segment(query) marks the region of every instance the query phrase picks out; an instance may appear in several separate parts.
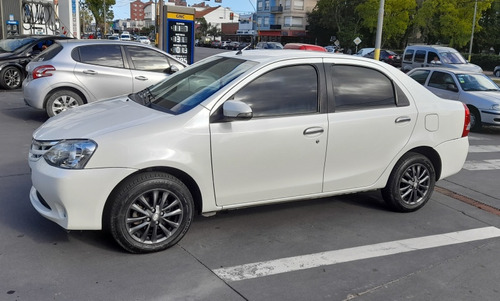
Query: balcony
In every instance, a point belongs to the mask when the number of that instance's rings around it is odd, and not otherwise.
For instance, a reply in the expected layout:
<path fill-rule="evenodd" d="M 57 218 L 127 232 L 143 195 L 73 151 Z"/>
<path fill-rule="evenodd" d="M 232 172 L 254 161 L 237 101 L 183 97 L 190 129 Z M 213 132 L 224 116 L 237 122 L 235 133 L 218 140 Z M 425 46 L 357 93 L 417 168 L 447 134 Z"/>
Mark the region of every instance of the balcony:
<path fill-rule="evenodd" d="M 270 30 L 281 30 L 281 25 L 270 25 Z"/>
<path fill-rule="evenodd" d="M 279 14 L 283 12 L 283 6 L 281 5 L 279 6 L 272 6 L 271 9 L 271 13 L 275 14 Z"/>

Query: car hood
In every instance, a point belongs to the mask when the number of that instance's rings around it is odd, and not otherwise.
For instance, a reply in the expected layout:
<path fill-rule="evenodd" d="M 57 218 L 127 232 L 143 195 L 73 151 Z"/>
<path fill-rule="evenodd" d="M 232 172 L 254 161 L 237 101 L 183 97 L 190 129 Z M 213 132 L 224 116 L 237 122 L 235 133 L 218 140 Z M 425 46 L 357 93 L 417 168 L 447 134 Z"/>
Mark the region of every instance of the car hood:
<path fill-rule="evenodd" d="M 0 52 L 0 60 L 12 57 L 13 55 L 13 53 L 11 52 Z"/>
<path fill-rule="evenodd" d="M 476 98 L 474 99 L 480 100 L 484 102 L 489 102 L 492 104 L 500 104 L 500 91 L 469 91 L 465 93 L 469 95 L 470 95 L 471 98 Z"/>
<path fill-rule="evenodd" d="M 94 138 L 102 135 L 136 126 L 154 121 L 156 119 L 174 116 L 169 114 L 151 109 L 126 98 L 122 97 L 96 102 L 79 107 L 73 108 L 51 118 L 38 128 L 33 134 L 33 138 L 37 140 L 54 140 L 69 139 Z"/>
<path fill-rule="evenodd" d="M 482 68 L 479 66 L 471 63 L 468 63 L 464 64 L 446 64 L 446 67 L 457 69 L 465 71 L 479 72 L 483 72 Z M 438 64 L 437 66 L 439 66 Z"/>

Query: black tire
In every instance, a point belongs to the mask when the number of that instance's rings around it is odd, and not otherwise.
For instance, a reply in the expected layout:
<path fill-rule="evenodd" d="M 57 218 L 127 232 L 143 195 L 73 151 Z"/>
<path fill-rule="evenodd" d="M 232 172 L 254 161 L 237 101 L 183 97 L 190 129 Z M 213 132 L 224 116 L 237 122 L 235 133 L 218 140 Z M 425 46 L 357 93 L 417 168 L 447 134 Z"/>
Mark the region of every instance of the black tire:
<path fill-rule="evenodd" d="M 21 88 L 23 79 L 23 74 L 21 70 L 14 66 L 7 66 L 0 71 L 0 85 L 5 89 L 9 90 Z"/>
<path fill-rule="evenodd" d="M 496 77 L 500 77 L 500 70 L 496 70 L 498 71 L 495 71 L 495 75 Z"/>
<path fill-rule="evenodd" d="M 400 212 L 410 212 L 415 211 L 421 208 L 427 203 L 431 196 L 434 189 L 436 176 L 434 167 L 430 160 L 421 154 L 410 152 L 403 156 L 396 164 L 389 178 L 387 185 L 382 191 L 382 196 L 391 209 Z"/>
<path fill-rule="evenodd" d="M 482 124 L 481 117 L 479 112 L 476 108 L 472 107 L 469 107 L 470 115 L 470 130 L 473 131 L 477 131 L 481 130 L 482 126 Z"/>
<path fill-rule="evenodd" d="M 164 250 L 176 244 L 187 232 L 193 219 L 194 213 L 194 204 L 192 196 L 187 187 L 178 179 L 169 174 L 158 172 L 147 172 L 132 176 L 123 183 L 116 189 L 116 193 L 112 195 L 106 208 L 103 222 L 105 227 L 111 234 L 117 243 L 130 253 L 146 253 Z"/>
<path fill-rule="evenodd" d="M 59 90 L 51 95 L 47 101 L 46 106 L 46 110 L 48 117 L 52 117 L 72 107 L 80 106 L 84 104 L 82 97 L 78 94 L 72 91 L 68 90 Z"/>

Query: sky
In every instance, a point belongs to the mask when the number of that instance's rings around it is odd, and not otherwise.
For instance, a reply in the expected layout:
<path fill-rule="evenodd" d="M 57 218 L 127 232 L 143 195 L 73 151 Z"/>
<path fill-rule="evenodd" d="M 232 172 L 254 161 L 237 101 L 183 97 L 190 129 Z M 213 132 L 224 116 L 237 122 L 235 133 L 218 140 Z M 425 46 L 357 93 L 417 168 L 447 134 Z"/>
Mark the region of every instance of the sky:
<path fill-rule="evenodd" d="M 256 0 L 224 0 L 220 3 L 215 3 L 214 0 L 207 1 L 199 0 L 187 0 L 188 6 L 193 4 L 205 2 L 205 4 L 213 7 L 221 5 L 221 6 L 230 8 L 234 12 L 239 14 L 246 13 L 255 12 Z M 130 7 L 129 3 L 135 0 L 115 0 L 117 4 L 113 5 L 114 19 L 125 19 L 130 18 Z M 143 2 L 148 2 L 148 0 L 140 0 Z M 166 2 L 167 0 L 163 0 Z"/>

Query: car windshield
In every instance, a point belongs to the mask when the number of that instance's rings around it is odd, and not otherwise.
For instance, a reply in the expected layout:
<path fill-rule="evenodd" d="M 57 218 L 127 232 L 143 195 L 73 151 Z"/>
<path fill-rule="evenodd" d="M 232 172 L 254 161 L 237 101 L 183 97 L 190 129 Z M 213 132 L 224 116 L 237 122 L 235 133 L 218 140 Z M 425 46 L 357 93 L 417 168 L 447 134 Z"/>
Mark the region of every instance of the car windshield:
<path fill-rule="evenodd" d="M 36 38 L 30 37 L 27 38 L 23 38 L 17 39 L 19 38 L 11 39 L 6 39 L 0 40 L 0 52 L 15 52 L 15 51 L 20 49 L 24 46 L 31 43 Z"/>
<path fill-rule="evenodd" d="M 146 104 L 150 104 L 152 108 L 166 111 L 172 114 L 180 114 L 190 110 L 215 93 L 246 71 L 258 64 L 255 62 L 234 58 L 230 58 L 212 57 L 199 64 L 196 64 L 189 68 L 184 69 L 176 73 L 165 80 L 147 89 L 145 94 L 144 91 L 138 93 L 141 98 L 147 97 L 151 103 L 145 102 Z"/>
<path fill-rule="evenodd" d="M 466 62 L 466 60 L 462 57 L 460 53 L 456 52 L 440 52 L 441 60 L 442 63 L 451 64 L 465 64 Z"/>
<path fill-rule="evenodd" d="M 499 91 L 500 89 L 496 84 L 485 75 L 481 74 L 457 74 L 457 78 L 459 83 L 464 91 Z"/>

